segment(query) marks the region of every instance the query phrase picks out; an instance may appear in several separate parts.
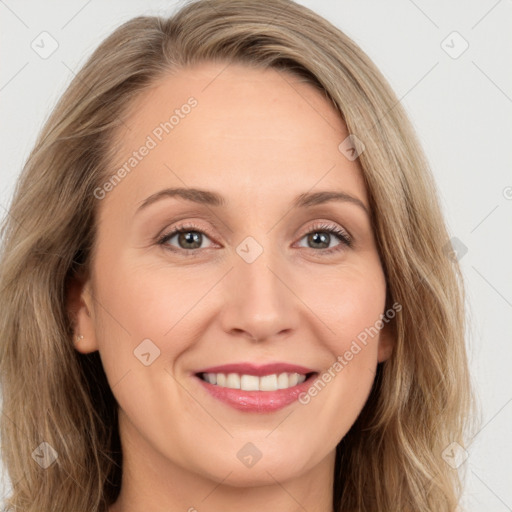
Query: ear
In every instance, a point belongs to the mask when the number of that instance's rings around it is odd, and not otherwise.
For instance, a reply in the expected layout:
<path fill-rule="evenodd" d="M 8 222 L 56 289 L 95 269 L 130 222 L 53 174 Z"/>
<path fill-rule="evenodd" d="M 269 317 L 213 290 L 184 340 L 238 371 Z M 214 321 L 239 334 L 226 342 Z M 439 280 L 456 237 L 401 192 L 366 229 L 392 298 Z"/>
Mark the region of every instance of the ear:
<path fill-rule="evenodd" d="M 378 362 L 380 363 L 385 361 L 391 357 L 395 343 L 395 338 L 396 336 L 394 326 L 392 322 L 385 323 L 379 334 L 378 349 Z"/>
<path fill-rule="evenodd" d="M 95 351 L 99 349 L 97 342 L 96 335 L 93 302 L 93 296 L 91 292 L 91 280 L 79 276 L 71 278 L 68 284 L 67 293 L 67 306 L 70 317 L 73 323 L 73 343 L 75 348 L 80 352 L 85 354 Z M 77 336 L 84 336 L 78 341 Z"/>

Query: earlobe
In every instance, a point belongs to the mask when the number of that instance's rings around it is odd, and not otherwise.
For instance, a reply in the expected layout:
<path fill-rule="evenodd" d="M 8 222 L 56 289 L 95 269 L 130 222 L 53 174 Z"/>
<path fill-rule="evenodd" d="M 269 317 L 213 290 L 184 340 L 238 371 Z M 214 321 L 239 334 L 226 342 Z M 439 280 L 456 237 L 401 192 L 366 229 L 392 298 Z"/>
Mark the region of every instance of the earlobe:
<path fill-rule="evenodd" d="M 69 282 L 68 289 L 67 306 L 70 320 L 73 328 L 73 344 L 78 351 L 85 354 L 98 350 L 97 340 L 96 339 L 94 317 L 93 312 L 92 296 L 90 292 L 90 281 L 81 279 L 75 277 Z"/>
<path fill-rule="evenodd" d="M 378 362 L 380 363 L 385 361 L 389 359 L 392 355 L 395 343 L 395 335 L 394 330 L 391 325 L 387 324 L 382 328 L 379 336 L 378 351 Z"/>

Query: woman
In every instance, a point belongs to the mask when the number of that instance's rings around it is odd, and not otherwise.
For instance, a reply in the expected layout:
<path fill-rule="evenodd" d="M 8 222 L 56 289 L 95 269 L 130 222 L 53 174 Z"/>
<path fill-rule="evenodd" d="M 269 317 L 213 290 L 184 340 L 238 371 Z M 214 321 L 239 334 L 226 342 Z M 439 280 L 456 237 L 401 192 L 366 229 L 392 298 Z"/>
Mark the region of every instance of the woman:
<path fill-rule="evenodd" d="M 382 511 L 454 511 L 462 485 L 446 455 L 463 448 L 472 400 L 464 340 L 463 288 L 459 268 L 446 249 L 448 238 L 428 165 L 402 107 L 373 63 L 345 34 L 311 11 L 290 1 L 217 0 L 191 2 L 170 18 L 140 17 L 125 23 L 100 45 L 71 83 L 46 125 L 24 168 L 5 224 L 1 268 L 1 347 L 3 459 L 14 487 L 6 509 L 21 511 L 255 510 Z"/>

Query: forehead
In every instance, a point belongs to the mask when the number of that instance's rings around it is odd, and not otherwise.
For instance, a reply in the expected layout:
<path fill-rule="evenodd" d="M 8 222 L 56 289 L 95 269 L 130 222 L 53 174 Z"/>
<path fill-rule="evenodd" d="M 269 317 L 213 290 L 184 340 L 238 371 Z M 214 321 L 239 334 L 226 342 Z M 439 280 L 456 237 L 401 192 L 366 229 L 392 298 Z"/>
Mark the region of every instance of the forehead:
<path fill-rule="evenodd" d="M 130 104 L 124 119 L 124 125 L 117 133 L 116 156 L 110 170 L 114 172 L 144 146 L 150 147 L 142 158 L 138 157 L 121 187 L 116 187 L 115 195 L 125 194 L 129 202 L 135 203 L 164 186 L 192 186 L 222 190 L 224 196 L 233 193 L 252 196 L 252 200 L 263 201 L 283 195 L 288 189 L 293 197 L 314 187 L 342 189 L 357 194 L 366 202 L 366 193 L 358 161 L 349 161 L 337 147 L 349 134 L 339 114 L 325 96 L 302 78 L 274 69 L 258 69 L 239 64 L 205 63 L 197 66 L 177 70 L 162 77 Z"/>

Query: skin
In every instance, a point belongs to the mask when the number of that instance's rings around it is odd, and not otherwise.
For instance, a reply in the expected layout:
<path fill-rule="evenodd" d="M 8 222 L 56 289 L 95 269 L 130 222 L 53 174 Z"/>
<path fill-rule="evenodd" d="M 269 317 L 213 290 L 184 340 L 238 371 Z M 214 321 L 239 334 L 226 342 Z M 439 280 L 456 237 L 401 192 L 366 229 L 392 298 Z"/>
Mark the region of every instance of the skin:
<path fill-rule="evenodd" d="M 321 371 L 330 367 L 363 329 L 374 325 L 385 310 L 386 285 L 369 216 L 362 207 L 350 202 L 334 202 L 290 211 L 290 201 L 303 192 L 343 191 L 359 199 L 369 209 L 368 199 L 359 164 L 346 158 L 337 148 L 349 133 L 330 103 L 312 86 L 289 74 L 234 65 L 205 63 L 166 76 L 134 102 L 119 133 L 116 165 L 122 165 L 154 129 L 193 95 L 199 103 L 98 205 L 98 231 L 92 271 L 87 280 L 76 280 L 71 289 L 69 306 L 76 315 L 76 332 L 85 336 L 75 347 L 83 354 L 99 350 L 109 383 L 119 404 L 119 425 L 124 457 L 121 494 L 109 512 L 232 511 L 260 512 L 272 502 L 272 509 L 287 512 L 301 510 L 331 512 L 335 448 L 357 418 L 370 393 L 377 364 L 390 357 L 394 342 L 386 325 L 307 406 L 296 402 L 273 413 L 250 413 L 237 410 L 211 397 L 191 375 L 203 367 L 235 362 L 290 362 Z M 226 197 L 226 206 L 206 206 L 175 197 L 163 199 L 136 213 L 141 201 L 167 187 L 194 187 L 214 191 Z M 165 243 L 179 253 L 156 243 L 157 235 L 170 232 L 178 221 L 192 221 L 200 233 L 199 249 L 176 236 Z M 311 226 L 320 221 L 347 231 L 354 240 L 350 248 L 332 234 L 324 246 L 307 236 L 310 232 L 330 235 Z M 264 250 L 254 262 L 248 264 L 235 250 L 250 235 Z M 151 339 L 161 354 L 147 367 L 133 353 L 144 339 Z M 251 441 L 263 456 L 249 469 L 236 457 L 239 450 Z M 326 247 L 341 249 L 328 255 Z M 187 258 L 185 251 L 198 254 Z"/>

